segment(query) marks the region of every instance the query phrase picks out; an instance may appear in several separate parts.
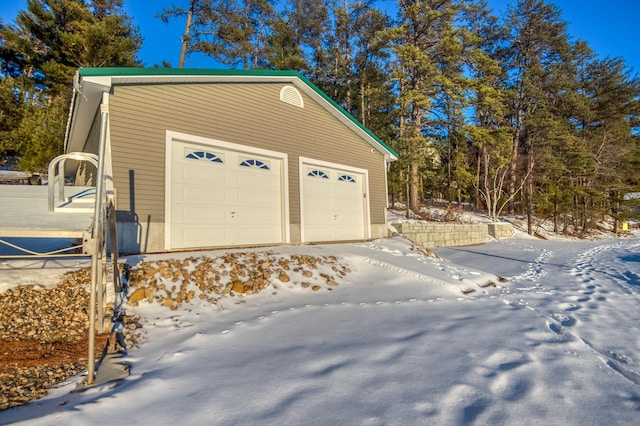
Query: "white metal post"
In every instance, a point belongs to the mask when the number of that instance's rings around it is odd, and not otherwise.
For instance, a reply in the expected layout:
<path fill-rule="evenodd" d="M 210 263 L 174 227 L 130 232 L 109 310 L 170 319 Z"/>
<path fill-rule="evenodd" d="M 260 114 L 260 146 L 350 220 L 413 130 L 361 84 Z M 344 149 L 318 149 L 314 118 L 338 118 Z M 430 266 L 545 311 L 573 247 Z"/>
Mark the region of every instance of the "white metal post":
<path fill-rule="evenodd" d="M 97 175 L 95 208 L 94 217 L 94 228 L 92 234 L 92 276 L 90 293 L 89 326 L 88 359 L 88 371 L 87 384 L 90 385 L 94 383 L 95 377 L 95 348 L 96 326 L 96 298 L 98 290 L 98 282 L 102 283 L 102 263 L 101 261 L 104 242 L 104 175 L 105 153 L 108 119 L 108 110 L 107 105 L 101 104 L 101 115 L 98 166 Z"/>

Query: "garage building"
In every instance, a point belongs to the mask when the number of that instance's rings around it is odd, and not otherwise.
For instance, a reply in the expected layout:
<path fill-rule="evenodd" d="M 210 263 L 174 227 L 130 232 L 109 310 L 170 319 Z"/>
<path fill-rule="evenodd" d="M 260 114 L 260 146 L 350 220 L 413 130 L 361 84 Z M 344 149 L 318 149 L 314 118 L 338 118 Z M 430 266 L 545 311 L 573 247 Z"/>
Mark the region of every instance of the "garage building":
<path fill-rule="evenodd" d="M 85 151 L 97 154 L 102 128 L 106 144 L 107 191 L 115 197 L 120 251 L 127 253 L 152 252 L 203 248 L 362 240 L 386 236 L 387 164 L 398 158 L 396 153 L 299 73 L 290 71 L 115 68 L 82 68 L 77 72 L 65 146 L 65 152 Z M 95 172 L 82 166 L 75 171 L 77 184 L 90 184 Z"/>

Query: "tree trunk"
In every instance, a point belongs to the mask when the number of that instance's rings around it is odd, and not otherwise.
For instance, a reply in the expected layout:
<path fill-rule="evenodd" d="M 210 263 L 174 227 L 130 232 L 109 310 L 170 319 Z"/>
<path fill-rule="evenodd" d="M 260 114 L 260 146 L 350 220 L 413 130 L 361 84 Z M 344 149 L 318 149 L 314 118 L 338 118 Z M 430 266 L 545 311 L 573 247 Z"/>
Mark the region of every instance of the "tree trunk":
<path fill-rule="evenodd" d="M 413 161 L 410 167 L 410 201 L 411 209 L 415 214 L 419 213 L 420 209 L 420 199 L 419 195 L 420 181 L 420 170 L 418 161 Z"/>
<path fill-rule="evenodd" d="M 184 68 L 185 59 L 189 44 L 190 40 L 190 35 L 193 16 L 195 5 L 197 0 L 190 0 L 190 5 L 184 32 L 182 39 L 182 43 L 180 57 L 179 61 L 178 68 Z"/>
<path fill-rule="evenodd" d="M 513 200 L 515 199 L 514 195 L 516 190 L 517 174 L 517 166 L 519 153 L 520 137 L 521 129 L 519 121 L 520 121 L 520 112 L 518 112 L 518 122 L 516 125 L 512 142 L 512 152 L 510 168 L 509 185 L 509 197 L 511 198 L 509 211 L 512 215 L 515 211 Z"/>
<path fill-rule="evenodd" d="M 367 125 L 365 107 L 365 87 L 363 79 L 361 79 L 360 82 L 360 97 L 361 121 L 362 125 L 366 127 Z"/>
<path fill-rule="evenodd" d="M 407 173 L 406 182 L 406 197 L 405 204 L 406 212 L 405 214 L 407 219 L 411 218 L 410 217 L 410 205 L 411 201 L 410 180 L 410 173 Z"/>
<path fill-rule="evenodd" d="M 533 185 L 531 175 L 527 178 L 526 202 L 527 226 L 527 231 L 529 235 L 534 235 L 533 224 Z"/>

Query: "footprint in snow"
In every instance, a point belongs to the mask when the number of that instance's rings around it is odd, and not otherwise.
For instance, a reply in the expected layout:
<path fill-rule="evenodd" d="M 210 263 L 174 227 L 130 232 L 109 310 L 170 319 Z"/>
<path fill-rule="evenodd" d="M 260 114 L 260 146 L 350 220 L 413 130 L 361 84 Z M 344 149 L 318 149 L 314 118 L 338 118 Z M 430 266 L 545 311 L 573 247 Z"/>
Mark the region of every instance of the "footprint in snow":
<path fill-rule="evenodd" d="M 559 322 L 561 326 L 566 327 L 570 327 L 576 324 L 576 319 L 572 317 L 559 313 L 555 313 L 551 315 L 552 318 Z"/>
<path fill-rule="evenodd" d="M 548 322 L 547 321 L 547 325 L 548 329 L 557 334 L 562 334 L 562 327 L 554 323 Z"/>
<path fill-rule="evenodd" d="M 575 311 L 581 309 L 581 307 L 571 303 L 562 303 L 558 306 L 562 309 L 569 312 Z"/>

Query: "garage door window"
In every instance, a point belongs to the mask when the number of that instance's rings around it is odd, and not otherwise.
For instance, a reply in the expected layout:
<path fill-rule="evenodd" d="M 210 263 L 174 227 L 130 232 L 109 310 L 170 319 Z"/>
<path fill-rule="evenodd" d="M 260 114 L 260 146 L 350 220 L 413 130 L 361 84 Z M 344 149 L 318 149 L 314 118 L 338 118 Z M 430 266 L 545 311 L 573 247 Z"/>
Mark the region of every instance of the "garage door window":
<path fill-rule="evenodd" d="M 312 170 L 308 172 L 307 176 L 312 177 L 316 177 L 324 179 L 329 179 L 329 177 L 327 173 L 321 170 Z"/>
<path fill-rule="evenodd" d="M 217 155 L 213 153 L 206 151 L 189 151 L 185 154 L 185 158 L 197 160 L 201 160 L 208 161 L 216 163 L 223 163 L 223 160 Z"/>
<path fill-rule="evenodd" d="M 248 159 L 241 162 L 240 166 L 252 168 L 256 168 L 266 170 L 270 170 L 269 164 L 265 162 L 258 160 L 252 159 Z"/>
<path fill-rule="evenodd" d="M 338 179 L 338 181 L 352 183 L 356 183 L 356 179 L 352 176 L 348 175 L 341 175 Z"/>

